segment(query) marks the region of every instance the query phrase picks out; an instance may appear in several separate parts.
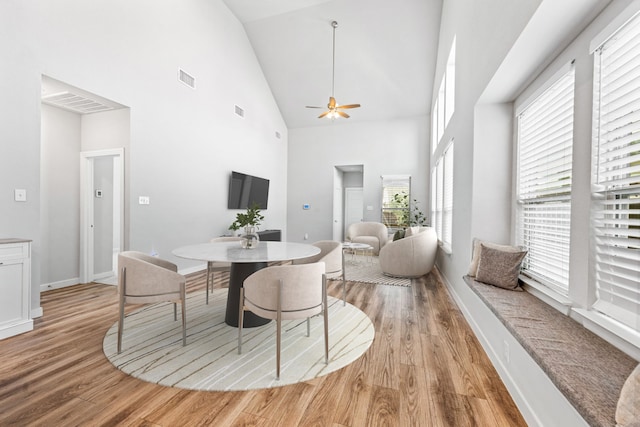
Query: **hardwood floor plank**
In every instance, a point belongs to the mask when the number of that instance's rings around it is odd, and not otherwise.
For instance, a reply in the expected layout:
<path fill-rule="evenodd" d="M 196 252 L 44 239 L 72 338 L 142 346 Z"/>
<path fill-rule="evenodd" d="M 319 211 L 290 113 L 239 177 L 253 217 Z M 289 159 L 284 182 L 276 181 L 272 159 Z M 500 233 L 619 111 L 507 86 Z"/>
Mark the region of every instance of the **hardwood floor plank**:
<path fill-rule="evenodd" d="M 177 425 L 336 426 L 458 426 L 473 425 L 526 426 L 524 421 L 474 335 L 434 270 L 432 274 L 413 280 L 411 288 L 347 282 L 347 301 L 365 312 L 377 328 L 373 345 L 361 358 L 341 370 L 307 382 L 272 389 L 241 392 L 207 392 L 183 390 L 144 382 L 124 374 L 111 365 L 101 351 L 105 333 L 117 320 L 117 290 L 113 286 L 94 284 L 79 285 L 45 292 L 41 295 L 44 316 L 36 321 L 34 331 L 0 341 L 0 425 L 76 425 L 173 426 Z M 188 293 L 205 289 L 205 274 L 199 272 L 188 276 Z M 342 298 L 342 282 L 329 281 L 328 291 L 333 297 Z M 228 285 L 228 272 L 214 276 L 214 287 L 222 288 Z M 135 310 L 136 306 L 128 306 L 127 312 Z"/>

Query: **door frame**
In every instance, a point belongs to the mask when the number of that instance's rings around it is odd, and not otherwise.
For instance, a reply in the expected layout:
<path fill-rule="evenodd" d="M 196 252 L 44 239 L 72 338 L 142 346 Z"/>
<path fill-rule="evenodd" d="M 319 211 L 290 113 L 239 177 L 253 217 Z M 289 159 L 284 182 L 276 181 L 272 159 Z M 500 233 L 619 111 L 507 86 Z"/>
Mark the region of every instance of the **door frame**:
<path fill-rule="evenodd" d="M 93 231 L 94 213 L 93 203 L 94 173 L 94 159 L 101 157 L 112 157 L 119 160 L 114 165 L 114 195 L 119 192 L 118 203 L 114 200 L 114 223 L 119 224 L 119 230 L 113 230 L 119 241 L 119 248 L 123 249 L 124 239 L 124 156 L 124 148 L 99 150 L 80 152 L 80 204 L 81 208 L 80 223 L 80 283 L 87 283 L 95 279 L 94 264 L 94 235 Z M 114 262 L 113 267 L 115 273 L 117 269 Z"/>

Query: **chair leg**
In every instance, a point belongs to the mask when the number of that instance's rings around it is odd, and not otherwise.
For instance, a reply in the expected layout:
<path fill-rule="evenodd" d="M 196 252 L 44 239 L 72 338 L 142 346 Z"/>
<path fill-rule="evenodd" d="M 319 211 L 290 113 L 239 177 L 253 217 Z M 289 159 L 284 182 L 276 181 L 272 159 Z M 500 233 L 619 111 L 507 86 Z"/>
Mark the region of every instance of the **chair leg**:
<path fill-rule="evenodd" d="M 122 338 L 124 318 L 124 310 L 126 287 L 126 268 L 123 267 L 121 271 L 121 275 L 120 279 L 122 284 L 119 290 L 120 291 L 119 300 L 119 320 L 118 325 L 117 348 L 117 353 L 120 354 L 121 352 Z"/>
<path fill-rule="evenodd" d="M 212 265 L 212 263 L 210 260 L 207 264 L 207 268 L 206 285 L 206 302 L 207 306 L 209 302 L 209 291 L 210 277 Z"/>
<path fill-rule="evenodd" d="M 277 368 L 276 373 L 276 380 L 280 380 L 281 350 L 281 324 L 282 292 L 282 280 L 280 280 L 279 285 L 277 292 L 277 315 L 276 319 L 277 327 L 276 357 Z"/>
<path fill-rule="evenodd" d="M 344 250 L 342 253 L 342 292 L 343 306 L 346 306 L 346 272 L 345 267 Z"/>
<path fill-rule="evenodd" d="M 328 306 L 327 302 L 326 281 L 326 277 L 327 276 L 323 275 L 323 306 L 324 328 L 325 354 L 325 364 L 328 364 L 329 356 L 329 352 L 328 329 Z"/>
<path fill-rule="evenodd" d="M 174 321 L 177 321 L 177 303 L 174 302 Z"/>
<path fill-rule="evenodd" d="M 244 289 L 242 286 L 240 289 L 239 316 L 238 321 L 238 354 L 241 354 L 242 348 L 242 331 L 243 327 L 244 309 Z"/>
<path fill-rule="evenodd" d="M 183 342 L 183 346 L 186 346 L 186 294 L 185 283 L 181 283 L 181 293 L 182 295 L 181 300 L 182 322 L 182 330 Z"/>
<path fill-rule="evenodd" d="M 310 337 L 310 317 L 307 317 L 307 335 L 305 336 Z"/>

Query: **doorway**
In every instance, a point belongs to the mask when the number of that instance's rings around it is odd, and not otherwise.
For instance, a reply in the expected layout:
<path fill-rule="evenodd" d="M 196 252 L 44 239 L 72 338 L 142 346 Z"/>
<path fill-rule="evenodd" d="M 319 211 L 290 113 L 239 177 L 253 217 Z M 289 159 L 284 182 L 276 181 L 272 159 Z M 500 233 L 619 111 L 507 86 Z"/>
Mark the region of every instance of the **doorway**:
<path fill-rule="evenodd" d="M 359 222 L 363 220 L 364 205 L 363 200 L 364 165 L 341 165 L 334 167 L 333 198 L 333 240 L 342 241 L 346 235 L 346 231 L 349 225 L 355 222 Z"/>
<path fill-rule="evenodd" d="M 115 285 L 117 281 L 117 254 L 122 250 L 124 239 L 124 148 L 81 152 L 81 221 L 80 274 L 82 283 L 95 282 Z"/>

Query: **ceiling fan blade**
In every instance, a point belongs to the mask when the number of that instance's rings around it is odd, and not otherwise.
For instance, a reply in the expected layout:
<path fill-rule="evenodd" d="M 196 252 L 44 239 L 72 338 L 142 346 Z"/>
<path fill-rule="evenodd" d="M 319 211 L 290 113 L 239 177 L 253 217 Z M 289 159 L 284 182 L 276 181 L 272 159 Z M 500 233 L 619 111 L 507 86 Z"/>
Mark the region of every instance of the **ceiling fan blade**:
<path fill-rule="evenodd" d="M 358 108 L 362 105 L 358 104 L 350 104 L 348 105 L 341 105 L 336 107 L 338 108 L 345 109 L 354 108 Z"/>
<path fill-rule="evenodd" d="M 347 118 L 351 117 L 349 115 L 341 111 L 336 110 L 336 112 L 342 117 Z"/>
<path fill-rule="evenodd" d="M 305 108 L 313 108 L 320 109 L 325 107 L 315 106 L 305 106 Z"/>
<path fill-rule="evenodd" d="M 336 105 L 336 101 L 334 97 L 330 97 L 328 107 L 330 109 L 334 109 Z"/>
<path fill-rule="evenodd" d="M 318 116 L 318 118 L 322 118 L 326 116 L 331 112 L 329 111 L 327 111 Z"/>

